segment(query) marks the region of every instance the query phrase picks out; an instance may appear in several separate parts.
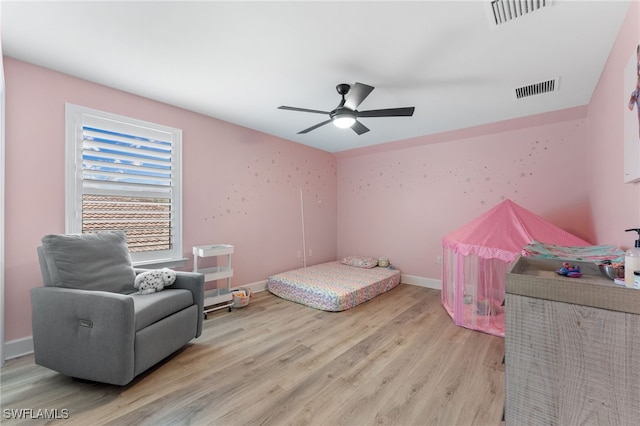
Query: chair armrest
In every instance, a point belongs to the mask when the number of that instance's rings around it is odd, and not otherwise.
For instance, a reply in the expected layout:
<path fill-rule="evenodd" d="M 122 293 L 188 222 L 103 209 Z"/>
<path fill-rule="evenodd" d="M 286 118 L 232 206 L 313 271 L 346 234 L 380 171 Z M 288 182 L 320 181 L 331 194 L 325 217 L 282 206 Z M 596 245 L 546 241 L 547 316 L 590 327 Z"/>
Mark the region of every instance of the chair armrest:
<path fill-rule="evenodd" d="M 204 275 L 200 273 L 181 271 L 176 271 L 176 280 L 173 285 L 168 288 L 178 288 L 190 290 L 193 295 L 194 301 L 198 308 L 199 315 L 198 316 L 197 328 L 195 337 L 199 337 L 201 335 L 204 315 Z"/>
<path fill-rule="evenodd" d="M 31 289 L 33 342 L 36 363 L 53 369 L 70 376 L 116 384 L 129 382 L 133 376 L 134 367 L 135 317 L 133 299 L 129 296 L 116 293 L 54 287 L 40 287 Z M 120 359 L 116 366 L 113 362 L 114 358 Z"/>
<path fill-rule="evenodd" d="M 192 292 L 194 303 L 198 306 L 199 316 L 197 324 L 197 328 L 195 337 L 200 337 L 202 330 L 202 326 L 204 314 L 204 275 L 201 273 L 181 271 L 176 271 L 176 281 L 171 286 L 166 288 L 167 290 L 174 289 L 186 289 Z M 150 270 L 150 269 L 135 268 L 136 275 L 137 274 Z"/>

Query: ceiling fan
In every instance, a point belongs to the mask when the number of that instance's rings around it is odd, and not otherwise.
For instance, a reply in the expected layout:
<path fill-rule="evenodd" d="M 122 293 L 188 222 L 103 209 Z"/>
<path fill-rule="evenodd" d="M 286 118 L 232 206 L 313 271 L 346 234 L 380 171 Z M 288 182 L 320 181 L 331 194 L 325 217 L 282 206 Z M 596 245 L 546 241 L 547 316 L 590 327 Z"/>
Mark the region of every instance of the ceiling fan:
<path fill-rule="evenodd" d="M 322 126 L 331 122 L 336 126 L 342 128 L 346 128 L 350 127 L 359 135 L 366 133 L 370 130 L 359 121 L 357 118 L 405 116 L 412 116 L 416 107 L 393 108 L 362 111 L 355 110 L 366 98 L 373 91 L 374 87 L 364 84 L 356 82 L 353 87 L 348 84 L 338 84 L 336 87 L 337 92 L 343 97 L 338 106 L 333 111 L 324 111 L 287 106 L 279 106 L 278 109 L 323 114 L 329 115 L 329 119 L 301 131 L 297 134 L 305 134 Z"/>

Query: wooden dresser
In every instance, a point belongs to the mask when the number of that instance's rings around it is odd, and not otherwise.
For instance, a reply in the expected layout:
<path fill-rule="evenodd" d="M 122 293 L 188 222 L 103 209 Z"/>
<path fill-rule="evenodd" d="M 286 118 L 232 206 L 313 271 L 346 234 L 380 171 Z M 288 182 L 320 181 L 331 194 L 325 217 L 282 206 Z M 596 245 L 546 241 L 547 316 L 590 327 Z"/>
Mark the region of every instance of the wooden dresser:
<path fill-rule="evenodd" d="M 521 257 L 506 275 L 505 384 L 505 425 L 640 425 L 640 290 L 625 288 L 602 276 L 597 266 L 591 263 L 571 262 L 572 265 L 579 265 L 583 274 L 582 278 L 568 278 L 555 273 L 562 265 L 562 261 Z"/>

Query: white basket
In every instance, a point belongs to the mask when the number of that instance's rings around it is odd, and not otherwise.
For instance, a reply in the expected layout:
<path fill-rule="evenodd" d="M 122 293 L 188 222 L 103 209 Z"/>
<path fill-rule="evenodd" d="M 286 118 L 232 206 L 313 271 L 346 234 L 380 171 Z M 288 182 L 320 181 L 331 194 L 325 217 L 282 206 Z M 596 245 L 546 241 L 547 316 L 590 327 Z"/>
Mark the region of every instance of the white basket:
<path fill-rule="evenodd" d="M 245 288 L 239 288 L 238 290 L 233 292 L 233 307 L 236 308 L 244 307 L 248 305 L 251 297 L 251 291 Z"/>

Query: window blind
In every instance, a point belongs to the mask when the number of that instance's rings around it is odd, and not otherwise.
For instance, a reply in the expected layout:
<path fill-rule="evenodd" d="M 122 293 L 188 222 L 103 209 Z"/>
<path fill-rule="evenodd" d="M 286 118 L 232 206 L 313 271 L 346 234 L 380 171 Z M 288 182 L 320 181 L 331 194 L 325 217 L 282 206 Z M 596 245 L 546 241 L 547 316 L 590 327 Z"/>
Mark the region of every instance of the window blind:
<path fill-rule="evenodd" d="M 154 268 L 183 266 L 185 261 L 182 250 L 182 133 L 180 129 L 118 115 L 67 103 L 65 107 L 65 161 L 66 165 L 65 182 L 65 232 L 72 234 L 97 232 L 103 230 L 125 230 L 133 265 Z"/>
<path fill-rule="evenodd" d="M 82 233 L 103 230 L 120 229 L 126 231 L 129 249 L 132 253 L 140 252 L 172 249 L 174 233 L 172 193 L 172 141 L 148 138 L 139 134 L 118 132 L 107 129 L 84 125 L 82 129 Z"/>

